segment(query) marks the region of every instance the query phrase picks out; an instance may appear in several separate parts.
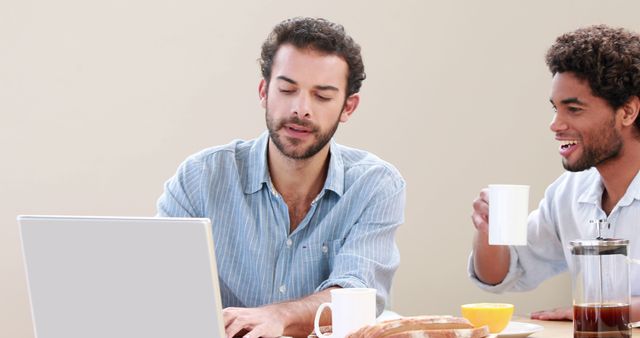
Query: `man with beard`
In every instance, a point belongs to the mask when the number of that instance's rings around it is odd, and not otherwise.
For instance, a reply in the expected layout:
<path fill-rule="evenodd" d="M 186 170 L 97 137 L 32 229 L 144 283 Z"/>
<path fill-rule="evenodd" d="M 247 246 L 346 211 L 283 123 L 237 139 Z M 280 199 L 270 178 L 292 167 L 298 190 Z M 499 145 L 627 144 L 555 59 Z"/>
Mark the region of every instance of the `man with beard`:
<path fill-rule="evenodd" d="M 560 36 L 546 54 L 546 62 L 553 76 L 550 100 L 555 113 L 550 128 L 560 144 L 559 149 L 566 172 L 548 187 L 538 209 L 529 214 L 528 227 L 528 246 L 488 246 L 488 192 L 485 188 L 474 202 L 472 219 L 476 230 L 474 249 L 469 262 L 469 275 L 480 287 L 493 292 L 531 290 L 546 279 L 568 269 L 568 262 L 570 258 L 569 241 L 581 239 L 594 239 L 600 235 L 605 238 L 618 238 L 631 240 L 629 257 L 640 258 L 640 186 L 640 121 L 638 115 L 640 105 L 640 36 L 632 32 L 600 25 L 585 28 Z M 640 320 L 640 267 L 631 266 L 632 320 Z M 570 320 L 574 317 L 570 307 L 532 313 L 532 318 L 546 320 Z M 601 234 L 593 221 L 604 220 Z"/>
<path fill-rule="evenodd" d="M 241 333 L 244 337 L 307 336 L 312 329 L 315 312 L 321 303 L 330 301 L 329 289 L 336 288 L 367 287 L 377 289 L 378 314 L 384 308 L 394 273 L 399 263 L 399 254 L 394 242 L 395 231 L 402 222 L 405 199 L 405 182 L 394 167 L 369 153 L 337 144 L 332 139 L 340 122 L 347 122 L 357 107 L 360 99 L 358 92 L 365 75 L 359 47 L 340 25 L 316 18 L 295 18 L 279 23 L 263 43 L 260 62 L 263 77 L 258 86 L 260 102 L 265 111 L 268 132 L 253 141 L 238 141 L 205 150 L 188 158 L 168 182 L 158 202 L 158 215 L 176 217 L 206 217 L 212 220 L 226 330 L 228 337 Z"/>

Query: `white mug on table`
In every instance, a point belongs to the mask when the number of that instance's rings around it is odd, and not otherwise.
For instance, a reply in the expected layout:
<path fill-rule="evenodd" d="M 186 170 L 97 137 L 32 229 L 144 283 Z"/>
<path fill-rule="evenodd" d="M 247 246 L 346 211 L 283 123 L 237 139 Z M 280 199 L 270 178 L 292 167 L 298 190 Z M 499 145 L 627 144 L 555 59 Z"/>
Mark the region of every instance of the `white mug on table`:
<path fill-rule="evenodd" d="M 331 296 L 331 303 L 324 303 L 320 305 L 316 313 L 314 324 L 314 328 L 316 335 L 320 338 L 342 338 L 364 326 L 374 324 L 376 317 L 376 289 L 368 288 L 339 288 L 330 290 Z M 323 311 L 327 307 L 331 308 L 332 318 L 332 335 L 327 335 L 322 334 L 319 327 L 319 322 Z"/>

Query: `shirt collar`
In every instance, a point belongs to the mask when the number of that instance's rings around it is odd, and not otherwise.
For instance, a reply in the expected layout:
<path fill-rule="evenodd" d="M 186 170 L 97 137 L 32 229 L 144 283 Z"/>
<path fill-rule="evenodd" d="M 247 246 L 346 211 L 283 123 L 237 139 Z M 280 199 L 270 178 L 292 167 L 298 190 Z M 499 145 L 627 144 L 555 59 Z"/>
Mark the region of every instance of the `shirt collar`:
<path fill-rule="evenodd" d="M 267 149 L 269 137 L 268 131 L 265 131 L 256 141 L 250 148 L 247 167 L 248 168 L 245 172 L 244 189 L 245 194 L 252 194 L 262 189 L 263 184 L 267 184 L 270 188 L 272 190 L 267 162 Z"/>
<path fill-rule="evenodd" d="M 600 205 L 602 197 L 603 191 L 603 186 L 601 177 L 599 173 L 594 167 L 588 170 L 596 171 L 591 175 L 595 176 L 590 185 L 582 193 L 578 198 L 578 203 L 588 203 L 593 204 Z"/>
<path fill-rule="evenodd" d="M 342 196 L 344 189 L 344 165 L 342 155 L 339 147 L 332 138 L 330 142 L 330 159 L 328 171 L 327 176 L 323 190 L 330 190 L 337 194 L 338 196 Z"/>
<path fill-rule="evenodd" d="M 252 146 L 249 152 L 248 164 L 245 173 L 245 183 L 243 187 L 245 194 L 252 194 L 262 189 L 263 185 L 267 185 L 273 194 L 275 192 L 271 182 L 267 161 L 267 150 L 269 138 L 269 134 L 266 130 L 256 141 Z M 330 142 L 330 159 L 327 177 L 319 197 L 323 195 L 325 190 L 330 190 L 342 197 L 344 190 L 344 165 L 339 147 L 332 138 Z"/>
<path fill-rule="evenodd" d="M 638 172 L 628 187 L 627 190 L 622 198 L 617 205 L 623 206 L 627 206 L 633 203 L 634 199 L 640 200 L 640 170 Z"/>
<path fill-rule="evenodd" d="M 591 168 L 595 171 L 595 178 L 591 184 L 578 198 L 578 202 L 583 203 L 590 203 L 600 205 L 604 188 L 602 182 L 602 178 L 595 168 Z M 631 182 L 622 198 L 617 204 L 621 206 L 628 206 L 636 199 L 640 200 L 640 170 Z"/>

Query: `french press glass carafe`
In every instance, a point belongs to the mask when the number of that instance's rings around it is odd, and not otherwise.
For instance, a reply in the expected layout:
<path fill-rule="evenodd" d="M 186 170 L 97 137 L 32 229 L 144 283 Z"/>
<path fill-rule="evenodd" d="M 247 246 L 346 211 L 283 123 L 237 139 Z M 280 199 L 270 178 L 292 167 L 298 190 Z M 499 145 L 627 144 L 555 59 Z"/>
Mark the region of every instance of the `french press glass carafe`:
<path fill-rule="evenodd" d="M 573 265 L 572 273 L 573 293 L 574 328 L 574 337 L 631 337 L 630 320 L 630 293 L 628 249 L 629 241 L 622 239 L 599 239 L 592 240 L 578 240 L 570 242 Z"/>

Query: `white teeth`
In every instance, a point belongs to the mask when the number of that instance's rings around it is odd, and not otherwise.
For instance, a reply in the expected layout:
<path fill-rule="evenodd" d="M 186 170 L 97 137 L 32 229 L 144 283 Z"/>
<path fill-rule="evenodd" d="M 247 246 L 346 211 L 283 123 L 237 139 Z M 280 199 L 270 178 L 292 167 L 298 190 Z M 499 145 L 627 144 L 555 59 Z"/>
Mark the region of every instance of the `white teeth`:
<path fill-rule="evenodd" d="M 561 141 L 561 146 L 567 146 L 574 145 L 578 143 L 576 140 L 564 140 L 566 141 Z"/>
<path fill-rule="evenodd" d="M 577 140 L 562 140 L 564 141 L 560 141 L 560 145 L 561 149 L 566 149 L 571 146 L 575 145 L 578 143 Z"/>

